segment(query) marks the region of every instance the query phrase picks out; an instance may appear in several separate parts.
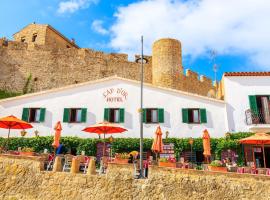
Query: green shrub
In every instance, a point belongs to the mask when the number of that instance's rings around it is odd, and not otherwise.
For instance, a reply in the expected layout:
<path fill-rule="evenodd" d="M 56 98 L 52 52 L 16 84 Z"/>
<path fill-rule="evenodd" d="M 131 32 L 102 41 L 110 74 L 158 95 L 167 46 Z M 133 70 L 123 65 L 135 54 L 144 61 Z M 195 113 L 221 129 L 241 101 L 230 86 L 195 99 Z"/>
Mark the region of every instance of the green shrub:
<path fill-rule="evenodd" d="M 254 133 L 244 133 L 236 133 L 230 134 L 225 137 L 221 138 L 211 138 L 211 151 L 214 155 L 215 159 L 220 159 L 221 153 L 223 150 L 230 149 L 236 150 L 238 155 L 238 163 L 240 164 L 244 162 L 244 157 L 241 145 L 238 142 L 239 139 L 252 135 Z M 33 148 L 35 152 L 42 152 L 46 147 L 50 152 L 54 151 L 52 146 L 53 138 L 52 136 L 48 136 L 42 137 L 40 136 L 38 137 L 27 138 L 23 137 L 18 137 L 10 138 L 9 143 L 9 150 L 16 150 L 20 147 L 26 147 Z M 60 143 L 64 145 L 64 153 L 71 149 L 76 150 L 77 154 L 81 154 L 81 151 L 85 151 L 86 155 L 95 156 L 97 151 L 96 147 L 98 142 L 103 142 L 103 139 L 97 139 L 73 137 L 61 137 Z M 117 153 L 130 152 L 135 150 L 139 152 L 140 142 L 140 138 L 114 138 L 112 145 L 112 152 Z M 164 143 L 173 143 L 175 147 L 175 154 L 178 159 L 181 152 L 186 151 L 190 151 L 190 145 L 187 138 L 168 138 L 163 140 Z M 194 138 L 194 142 L 192 147 L 193 151 L 203 151 L 202 138 Z M 143 140 L 144 144 L 144 151 L 151 151 L 153 139 L 146 138 Z M 3 146 L 6 141 L 4 138 L 0 138 L 0 146 Z M 107 142 L 110 140 L 108 138 L 104 140 Z"/>

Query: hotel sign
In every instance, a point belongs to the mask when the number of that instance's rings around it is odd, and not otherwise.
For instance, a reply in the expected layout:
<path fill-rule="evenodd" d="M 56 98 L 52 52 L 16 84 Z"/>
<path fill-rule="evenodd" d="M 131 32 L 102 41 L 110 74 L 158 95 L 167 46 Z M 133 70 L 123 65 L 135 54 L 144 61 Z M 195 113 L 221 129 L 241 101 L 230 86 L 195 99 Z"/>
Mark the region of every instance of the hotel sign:
<path fill-rule="evenodd" d="M 103 96 L 107 102 L 124 102 L 126 99 L 127 101 L 128 93 L 125 89 L 121 88 L 110 88 L 108 89 L 107 90 L 103 92 Z"/>

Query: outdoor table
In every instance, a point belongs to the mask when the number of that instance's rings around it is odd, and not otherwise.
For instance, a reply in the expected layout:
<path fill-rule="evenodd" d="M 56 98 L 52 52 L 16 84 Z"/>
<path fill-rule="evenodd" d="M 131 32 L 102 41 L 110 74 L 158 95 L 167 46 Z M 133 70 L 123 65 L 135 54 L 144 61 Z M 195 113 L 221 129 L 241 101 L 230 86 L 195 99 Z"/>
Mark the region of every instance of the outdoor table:
<path fill-rule="evenodd" d="M 257 168 L 258 172 L 258 174 L 265 175 L 267 171 L 267 169 L 265 168 Z"/>
<path fill-rule="evenodd" d="M 238 167 L 237 169 L 237 173 L 242 173 L 240 174 L 244 173 L 244 167 Z"/>
<path fill-rule="evenodd" d="M 258 169 L 254 168 L 251 169 L 251 174 L 258 174 Z"/>
<path fill-rule="evenodd" d="M 267 167 L 266 174 L 266 175 L 270 176 L 270 169 L 268 168 Z"/>

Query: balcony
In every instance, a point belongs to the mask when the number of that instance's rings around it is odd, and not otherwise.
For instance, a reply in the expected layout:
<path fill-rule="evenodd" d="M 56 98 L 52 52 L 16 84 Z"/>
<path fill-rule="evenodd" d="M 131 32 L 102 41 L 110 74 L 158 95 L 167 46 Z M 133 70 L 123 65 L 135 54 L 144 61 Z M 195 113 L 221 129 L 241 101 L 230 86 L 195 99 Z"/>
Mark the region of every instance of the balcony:
<path fill-rule="evenodd" d="M 270 115 L 269 111 L 267 112 L 265 112 L 261 110 L 258 111 L 258 113 L 254 113 L 252 110 L 249 109 L 245 111 L 246 120 L 246 124 L 248 125 L 250 130 L 253 131 L 258 132 L 256 131 L 266 132 L 270 132 Z"/>

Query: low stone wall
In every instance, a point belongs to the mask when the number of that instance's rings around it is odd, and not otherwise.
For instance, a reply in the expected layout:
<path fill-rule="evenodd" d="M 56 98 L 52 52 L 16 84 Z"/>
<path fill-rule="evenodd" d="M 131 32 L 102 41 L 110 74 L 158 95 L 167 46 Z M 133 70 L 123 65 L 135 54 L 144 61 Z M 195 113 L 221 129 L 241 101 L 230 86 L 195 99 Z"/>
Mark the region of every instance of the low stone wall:
<path fill-rule="evenodd" d="M 250 199 L 256 199 L 265 200 L 270 199 L 270 177 L 253 175 L 226 173 L 220 173 L 192 170 L 174 169 L 155 167 L 150 168 L 149 178 L 137 180 L 133 178 L 133 165 L 117 164 L 109 164 L 107 175 L 102 175 L 74 174 L 66 172 L 51 172 L 43 171 L 41 166 L 43 162 L 41 158 L 33 158 L 10 156 L 0 156 L 0 199 L 7 200 L 25 199 L 30 200 L 50 200 L 54 199 L 61 200 L 84 200 L 88 199 L 93 200 L 97 199 L 100 200 L 114 200 L 122 199 L 127 200 L 156 199 L 164 200 L 191 199 L 210 199 Z"/>

